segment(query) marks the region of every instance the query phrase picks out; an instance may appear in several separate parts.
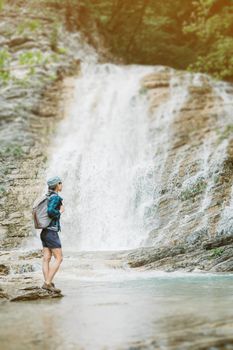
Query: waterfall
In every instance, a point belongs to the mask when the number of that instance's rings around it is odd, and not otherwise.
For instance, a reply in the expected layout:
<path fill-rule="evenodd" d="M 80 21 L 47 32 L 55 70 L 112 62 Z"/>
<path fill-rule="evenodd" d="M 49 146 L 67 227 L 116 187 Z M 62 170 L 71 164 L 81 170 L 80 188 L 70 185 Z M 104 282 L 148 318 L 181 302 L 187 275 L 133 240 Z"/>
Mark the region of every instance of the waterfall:
<path fill-rule="evenodd" d="M 221 178 L 225 160 L 229 157 L 229 143 L 227 138 L 232 129 L 231 119 L 232 93 L 227 84 L 215 82 L 205 75 L 180 72 L 160 66 L 141 66 L 137 65 L 123 66 L 111 64 L 99 64 L 95 62 L 84 62 L 81 67 L 81 73 L 74 81 L 74 97 L 66 116 L 61 122 L 53 141 L 47 176 L 59 175 L 63 179 L 64 189 L 62 193 L 66 210 L 62 218 L 62 240 L 67 247 L 77 250 L 118 250 L 135 248 L 148 245 L 171 244 L 181 241 L 194 242 L 227 230 L 226 223 L 229 219 L 233 200 L 229 200 L 225 211 L 220 197 Z M 217 228 L 219 214 L 221 210 L 221 220 Z M 224 184 L 221 191 L 227 190 Z M 146 82 L 152 86 L 146 87 Z M 230 182 L 227 188 L 229 193 Z"/>
<path fill-rule="evenodd" d="M 80 250 L 113 250 L 134 248 L 144 244 L 150 227 L 149 211 L 153 203 L 153 192 L 154 182 L 152 141 L 150 137 L 150 125 L 147 99 L 141 90 L 140 81 L 146 74 L 156 71 L 154 67 L 132 66 L 118 66 L 111 64 L 83 64 L 81 74 L 75 81 L 74 101 L 67 116 L 61 123 L 53 143 L 52 154 L 48 171 L 48 177 L 58 174 L 63 179 L 64 185 L 62 195 L 66 211 L 62 219 L 62 238 L 64 243 L 73 248 Z"/>
<path fill-rule="evenodd" d="M 223 142 L 223 147 L 221 150 L 221 160 L 222 164 L 227 160 L 228 152 L 228 148 L 232 148 L 230 144 L 232 144 L 232 133 L 233 129 L 232 122 L 232 115 L 233 105 L 232 96 L 233 90 L 231 85 L 230 87 L 228 83 L 220 82 L 216 83 L 214 87 L 216 92 L 216 95 L 220 97 L 221 104 L 220 105 L 219 112 L 221 116 L 222 124 L 224 126 L 223 135 L 225 134 L 225 138 Z M 233 235 L 233 184 L 231 179 L 232 184 L 230 193 L 226 201 L 226 205 L 223 209 L 221 213 L 220 219 L 218 223 L 217 234 L 218 236 L 225 235 Z M 232 174 L 232 167 L 231 169 L 228 175 Z M 229 152 L 232 154 L 232 151 Z"/>

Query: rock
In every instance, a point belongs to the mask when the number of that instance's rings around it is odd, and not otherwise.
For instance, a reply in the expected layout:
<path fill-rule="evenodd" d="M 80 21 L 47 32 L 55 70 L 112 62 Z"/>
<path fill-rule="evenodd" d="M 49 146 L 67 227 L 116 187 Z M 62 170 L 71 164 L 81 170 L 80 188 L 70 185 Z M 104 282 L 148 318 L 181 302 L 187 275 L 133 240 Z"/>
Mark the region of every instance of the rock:
<path fill-rule="evenodd" d="M 4 212 L 0 212 L 0 220 L 4 220 L 6 215 L 7 214 L 3 211 Z"/>
<path fill-rule="evenodd" d="M 3 264 L 0 264 L 0 276 L 4 275 L 8 275 L 10 271 L 10 268 L 7 266 Z"/>
<path fill-rule="evenodd" d="M 177 255 L 184 254 L 186 249 L 182 246 L 178 247 L 174 247 L 168 246 L 166 247 L 162 247 L 157 249 L 155 248 L 144 248 L 136 250 L 128 255 L 128 263 L 130 267 L 138 267 L 146 265 L 156 261 L 161 260 L 168 257 L 173 257 Z"/>
<path fill-rule="evenodd" d="M 33 272 L 34 270 L 34 269 L 33 265 L 26 263 L 28 264 L 16 264 L 11 266 L 12 272 L 14 272 L 16 274 L 25 274 L 23 273 Z"/>
<path fill-rule="evenodd" d="M 32 40 L 32 39 L 25 37 L 15 37 L 5 43 L 10 47 L 12 47 L 21 45 L 27 42 Z"/>
<path fill-rule="evenodd" d="M 187 244 L 179 247 L 167 246 L 158 248 L 152 247 L 136 249 L 127 254 L 125 258 L 131 268 L 137 268 L 147 270 L 155 269 L 156 270 L 163 270 L 167 272 L 172 272 L 178 270 L 189 272 L 195 271 L 228 272 L 233 272 L 233 244 L 230 244 L 224 247 L 212 248 L 208 250 L 202 248 L 200 244 L 192 245 Z"/>
<path fill-rule="evenodd" d="M 202 243 L 202 248 L 208 250 L 219 247 L 232 244 L 233 242 L 233 236 L 224 236 L 226 237 L 218 238 L 214 239 L 205 241 Z"/>
<path fill-rule="evenodd" d="M 212 267 L 210 271 L 213 272 L 233 272 L 233 258 L 231 258 L 227 260 L 220 263 L 219 263 L 213 267 Z"/>
<path fill-rule="evenodd" d="M 0 286 L 0 299 L 8 299 L 9 297 L 9 296 L 6 292 L 5 293 L 1 287 Z"/>
<path fill-rule="evenodd" d="M 28 287 L 30 288 L 25 288 L 17 291 L 17 295 L 10 297 L 10 302 L 27 301 L 43 299 L 60 298 L 64 296 L 60 293 L 57 293 L 49 291 L 47 291 L 39 287 Z"/>
<path fill-rule="evenodd" d="M 37 250 L 28 252 L 24 255 L 19 256 L 20 261 L 21 260 L 30 259 L 38 258 L 42 258 L 43 254 L 41 249 L 39 249 Z"/>
<path fill-rule="evenodd" d="M 1 140 L 0 161 L 0 243 L 3 248 L 10 248 L 20 245 L 23 238 L 33 234 L 31 222 L 31 206 L 34 200 L 42 192 L 47 160 L 46 156 L 48 148 L 50 134 L 56 127 L 57 122 L 64 117 L 64 108 L 67 98 L 67 87 L 64 81 L 68 75 L 77 74 L 81 64 L 77 54 L 80 45 L 78 35 L 74 35 L 63 30 L 58 33 L 57 41 L 58 47 L 65 48 L 67 52 L 62 54 L 58 52 L 56 56 L 51 50 L 51 32 L 60 17 L 60 12 L 55 12 L 52 20 L 49 8 L 38 6 L 37 10 L 27 0 L 22 15 L 20 2 L 15 2 L 4 7 L 1 12 L 1 45 L 10 55 L 9 59 L 11 68 L 12 79 L 4 84 L 0 84 L 0 98 L 1 102 L 0 121 L 0 136 Z M 29 73 L 28 60 L 32 63 L 33 68 Z M 31 21 L 23 21 L 28 16 L 34 19 Z M 18 32 L 17 28 L 22 28 L 22 34 Z M 21 213 L 19 208 L 23 208 L 23 212 Z"/>
<path fill-rule="evenodd" d="M 22 213 L 18 212 L 14 212 L 12 213 L 8 216 L 9 221 L 10 220 L 12 220 L 16 218 L 22 218 Z"/>
<path fill-rule="evenodd" d="M 146 81 L 148 82 L 144 82 L 143 85 L 144 87 L 148 89 L 157 88 L 168 88 L 169 86 L 169 81 Z"/>
<path fill-rule="evenodd" d="M 207 228 L 205 228 L 195 231 L 189 235 L 186 239 L 186 242 L 191 245 L 200 243 L 201 244 L 200 242 L 207 238 L 208 236 L 208 232 Z"/>
<path fill-rule="evenodd" d="M 159 247 L 168 246 L 175 241 L 181 245 L 199 245 L 208 238 L 215 239 L 221 235 L 225 237 L 233 233 L 232 194 L 233 174 L 232 169 L 233 149 L 232 128 L 231 110 L 233 106 L 232 90 L 226 95 L 227 111 L 222 112 L 222 104 L 221 89 L 216 83 L 205 76 L 200 76 L 197 83 L 195 75 L 187 75 L 184 71 L 162 70 L 146 76 L 141 81 L 142 86 L 148 90 L 147 94 L 150 107 L 150 117 L 151 123 L 150 132 L 154 141 L 154 170 L 156 193 L 154 197 L 153 217 L 154 223 L 146 243 L 148 245 Z"/>

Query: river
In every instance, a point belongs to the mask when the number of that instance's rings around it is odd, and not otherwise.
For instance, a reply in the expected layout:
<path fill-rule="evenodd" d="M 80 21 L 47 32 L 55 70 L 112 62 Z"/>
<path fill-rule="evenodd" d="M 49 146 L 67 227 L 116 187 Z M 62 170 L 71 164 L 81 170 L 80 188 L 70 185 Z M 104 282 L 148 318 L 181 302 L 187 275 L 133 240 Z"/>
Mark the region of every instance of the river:
<path fill-rule="evenodd" d="M 0 317 L 1 325 L 0 329 L 1 349 L 7 350 L 44 349 L 72 350 L 135 349 L 233 349 L 233 335 L 232 331 L 233 319 L 232 304 L 233 300 L 232 277 L 227 275 L 184 273 L 170 273 L 150 271 L 137 271 L 109 266 L 116 264 L 115 252 L 80 253 L 66 252 L 64 265 L 56 281 L 58 286 L 62 288 L 65 297 L 60 300 L 54 300 L 13 303 L 2 305 Z"/>

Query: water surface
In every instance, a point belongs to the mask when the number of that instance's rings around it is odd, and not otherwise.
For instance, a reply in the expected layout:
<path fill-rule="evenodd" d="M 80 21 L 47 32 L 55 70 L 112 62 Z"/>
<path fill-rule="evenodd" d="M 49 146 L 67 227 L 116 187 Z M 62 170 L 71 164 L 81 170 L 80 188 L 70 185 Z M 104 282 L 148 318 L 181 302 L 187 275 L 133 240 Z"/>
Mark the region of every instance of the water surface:
<path fill-rule="evenodd" d="M 98 253 L 96 259 L 91 255 L 75 257 L 70 254 L 67 258 L 62 270 L 57 279 L 58 286 L 62 288 L 65 295 L 64 299 L 2 304 L 0 318 L 1 323 L 0 332 L 1 345 L 3 350 L 16 349 L 91 349 L 201 349 L 204 343 L 207 349 L 233 349 L 233 277 L 229 275 L 197 274 L 150 272 L 135 271 L 109 267 L 102 262 Z"/>

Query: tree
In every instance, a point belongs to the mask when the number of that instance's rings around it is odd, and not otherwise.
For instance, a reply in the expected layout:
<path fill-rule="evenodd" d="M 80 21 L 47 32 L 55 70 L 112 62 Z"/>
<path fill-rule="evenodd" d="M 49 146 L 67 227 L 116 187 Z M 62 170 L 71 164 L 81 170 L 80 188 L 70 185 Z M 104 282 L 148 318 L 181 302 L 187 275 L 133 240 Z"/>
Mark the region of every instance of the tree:
<path fill-rule="evenodd" d="M 198 56 L 196 61 L 188 67 L 190 70 L 206 72 L 211 74 L 218 78 L 233 81 L 233 40 L 232 36 L 233 26 L 233 5 L 232 1 L 206 0 L 195 1 L 195 11 L 190 22 L 184 25 L 184 32 L 195 34 L 198 45 Z"/>

